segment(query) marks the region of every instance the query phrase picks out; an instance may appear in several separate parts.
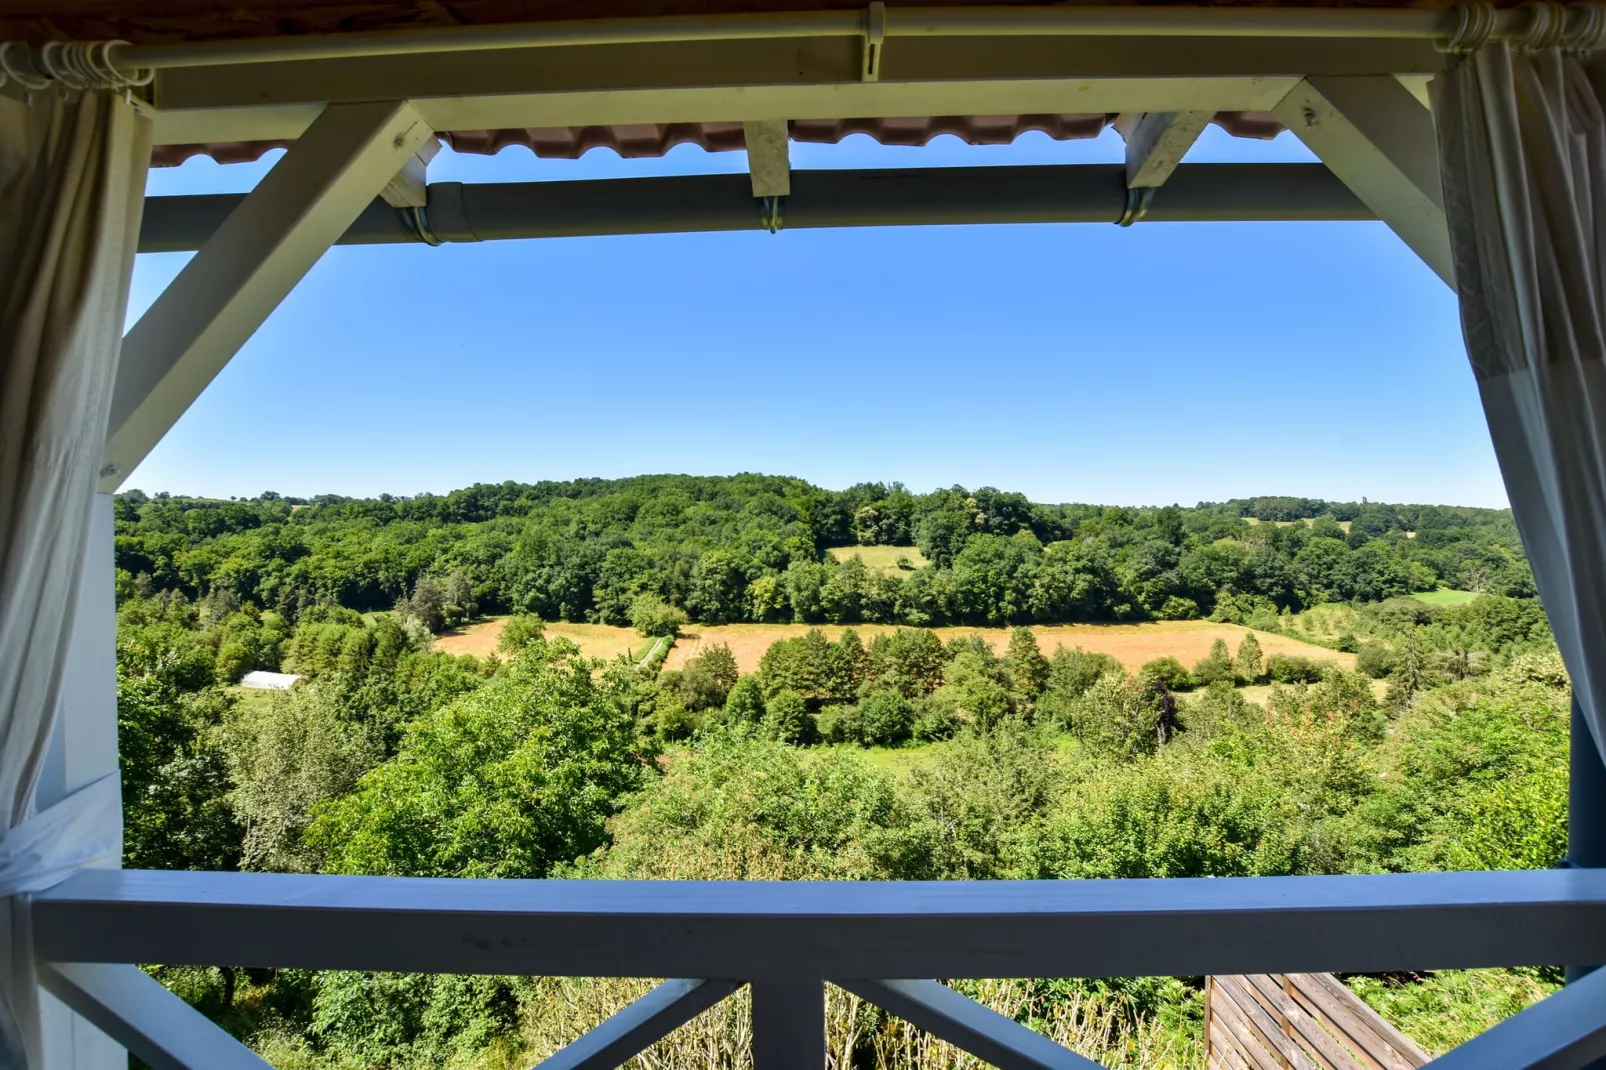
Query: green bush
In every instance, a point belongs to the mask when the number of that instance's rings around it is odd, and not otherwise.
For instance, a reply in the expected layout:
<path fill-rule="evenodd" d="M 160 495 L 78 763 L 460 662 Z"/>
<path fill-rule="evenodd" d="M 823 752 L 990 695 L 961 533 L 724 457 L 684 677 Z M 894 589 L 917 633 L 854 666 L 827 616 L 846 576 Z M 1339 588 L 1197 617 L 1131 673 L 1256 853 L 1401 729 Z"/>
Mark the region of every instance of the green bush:
<path fill-rule="evenodd" d="M 1073 780 L 1051 736 L 1016 722 L 1005 722 L 990 732 L 969 731 L 931 750 L 931 758 L 910 770 L 911 805 L 917 806 L 932 842 L 935 871 L 946 879 L 991 879 L 1023 876 L 1029 849 L 1040 837 L 1042 823 L 1062 798 Z"/>
<path fill-rule="evenodd" d="M 737 663 L 728 645 L 720 644 L 711 647 L 689 660 L 679 673 L 677 686 L 682 702 L 688 710 L 699 711 L 723 706 L 739 678 Z"/>
<path fill-rule="evenodd" d="M 1192 599 L 1174 595 L 1167 598 L 1156 614 L 1157 618 L 1163 620 L 1184 620 L 1195 619 L 1200 616 L 1198 603 Z"/>
<path fill-rule="evenodd" d="M 757 676 L 749 674 L 738 679 L 727 696 L 724 709 L 726 723 L 758 725 L 764 719 L 766 707 L 762 686 Z"/>
<path fill-rule="evenodd" d="M 647 637 L 673 637 L 678 635 L 679 628 L 689 622 L 689 617 L 683 609 L 668 603 L 656 595 L 644 594 L 636 598 L 629 606 L 629 619 L 638 634 Z"/>
<path fill-rule="evenodd" d="M 820 739 L 826 743 L 841 744 L 863 744 L 863 730 L 858 705 L 836 705 L 827 707 L 820 712 L 816 718 L 816 727 Z"/>
<path fill-rule="evenodd" d="M 663 777 L 650 781 L 610 827 L 614 844 L 597 862 L 596 875 L 612 878 L 727 879 L 920 879 L 933 877 L 929 837 L 891 776 L 842 749 L 811 753 L 756 737 L 749 729 L 711 731 L 678 755 Z"/>
<path fill-rule="evenodd" d="M 309 1032 L 326 1052 L 338 1060 L 366 1066 L 439 1065 L 455 1058 L 479 1053 L 515 1030 L 519 1020 L 518 979 L 473 975 L 332 972 L 319 973 Z"/>
<path fill-rule="evenodd" d="M 942 684 L 944 669 L 950 656 L 934 631 L 923 628 L 899 628 L 889 634 L 885 633 L 875 635 L 866 649 L 866 678 L 872 685 L 893 687 L 912 700 L 929 694 Z"/>
<path fill-rule="evenodd" d="M 1192 685 L 1192 676 L 1178 659 L 1167 655 L 1150 661 L 1142 665 L 1136 675 L 1139 685 L 1151 689 L 1157 682 L 1171 691 L 1189 689 Z"/>
<path fill-rule="evenodd" d="M 1093 755 L 1119 759 L 1150 752 L 1158 746 L 1157 726 L 1159 718 L 1154 691 L 1130 677 L 1111 674 L 1100 678 L 1091 689 L 1069 706 L 1069 728 Z"/>
<path fill-rule="evenodd" d="M 538 615 L 526 613 L 520 613 L 512 616 L 505 621 L 498 639 L 497 650 L 503 653 L 516 654 L 530 641 L 545 639 L 544 624 Z"/>
<path fill-rule="evenodd" d="M 223 644 L 219 649 L 215 665 L 216 676 L 219 683 L 232 685 L 238 683 L 244 674 L 256 668 L 255 661 L 249 649 L 244 643 L 236 641 Z"/>
<path fill-rule="evenodd" d="M 868 694 L 858 706 L 858 718 L 860 725 L 860 741 L 870 746 L 891 746 L 908 740 L 912 734 L 916 716 L 915 708 L 901 693 L 891 690 L 880 690 Z"/>
<path fill-rule="evenodd" d="M 1260 679 L 1264 670 L 1262 649 L 1254 633 L 1249 631 L 1240 642 L 1234 661 L 1234 668 L 1239 678 L 1248 683 L 1254 683 Z"/>
<path fill-rule="evenodd" d="M 1266 658 L 1266 674 L 1272 682 L 1288 684 L 1319 682 L 1322 676 L 1323 666 L 1304 656 L 1275 653 Z"/>
<path fill-rule="evenodd" d="M 1191 684 L 1197 687 L 1206 687 L 1218 683 L 1232 684 L 1235 680 L 1236 676 L 1231 657 L 1228 653 L 1225 642 L 1218 639 L 1214 644 L 1210 655 L 1196 663 L 1191 673 Z M 1214 647 L 1220 647 L 1219 653 Z"/>
<path fill-rule="evenodd" d="M 1357 670 L 1374 679 L 1381 679 L 1389 676 L 1396 666 L 1396 659 L 1392 651 L 1386 644 L 1379 642 L 1365 642 L 1358 645 L 1357 652 Z"/>
<path fill-rule="evenodd" d="M 918 742 L 935 742 L 950 739 L 959 731 L 963 724 L 951 700 L 939 694 L 934 694 L 919 701 L 911 728 L 912 738 Z"/>
<path fill-rule="evenodd" d="M 1229 730 L 1229 727 L 1251 728 L 1264 722 L 1264 713 L 1259 707 L 1249 703 L 1230 681 L 1216 681 L 1205 688 L 1179 711 L 1188 738 L 1204 740 Z"/>
<path fill-rule="evenodd" d="M 935 694 L 943 695 L 960 715 L 983 727 L 991 726 L 1016 713 L 1017 707 L 1010 680 L 1002 664 L 988 651 L 983 653 L 971 646 L 962 646 L 945 670 L 945 683 Z"/>
<path fill-rule="evenodd" d="M 763 727 L 767 738 L 788 744 L 801 745 L 813 742 L 817 737 L 815 722 L 808 712 L 804 698 L 794 691 L 783 690 L 770 699 L 767 704 Z"/>
<path fill-rule="evenodd" d="M 574 643 L 558 639 L 528 643 L 506 674 L 411 725 L 395 757 L 366 775 L 357 789 L 324 809 L 307 833 L 308 842 L 328 853 L 328 868 L 335 872 L 418 876 L 537 877 L 606 843 L 604 822 L 617 810 L 621 797 L 638 785 L 646 769 L 635 745 L 635 718 L 622 700 L 624 683 L 616 673 L 599 674 L 602 662 L 581 657 Z"/>
<path fill-rule="evenodd" d="M 1104 653 L 1088 652 L 1079 647 L 1068 649 L 1062 647 L 1056 650 L 1050 661 L 1050 672 L 1046 689 L 1073 698 L 1082 695 L 1102 676 L 1109 673 L 1119 673 L 1123 671 L 1120 662 L 1112 656 Z"/>
<path fill-rule="evenodd" d="M 1038 876 L 1058 878 L 1124 878 L 1283 875 L 1299 870 L 1299 800 L 1272 778 L 1246 775 L 1247 771 L 1208 752 L 1168 753 L 1093 776 L 1079 785 L 1056 814 L 1037 853 Z"/>

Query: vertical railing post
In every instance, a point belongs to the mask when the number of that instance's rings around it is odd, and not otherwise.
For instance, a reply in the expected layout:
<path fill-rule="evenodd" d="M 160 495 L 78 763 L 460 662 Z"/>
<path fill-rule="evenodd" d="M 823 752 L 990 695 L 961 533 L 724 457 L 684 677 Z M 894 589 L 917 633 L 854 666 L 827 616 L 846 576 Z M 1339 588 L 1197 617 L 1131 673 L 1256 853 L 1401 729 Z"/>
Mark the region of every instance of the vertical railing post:
<path fill-rule="evenodd" d="M 116 699 L 114 494 L 95 494 L 57 724 L 41 774 L 37 797 L 37 808 L 43 809 L 92 782 L 119 771 Z M 125 1049 L 46 992 L 41 992 L 41 1019 L 46 1065 L 53 1070 L 116 1070 L 129 1064 Z"/>
<path fill-rule="evenodd" d="M 1578 868 L 1606 868 L 1606 768 L 1576 695 L 1572 701 L 1568 830 L 1568 853 L 1564 864 Z M 1600 964 L 1568 964 L 1566 968 L 1567 981 L 1575 981 L 1593 970 Z"/>
<path fill-rule="evenodd" d="M 824 1070 L 826 1049 L 823 980 L 754 981 L 751 986 L 752 996 L 753 1053 L 755 1070 Z"/>
<path fill-rule="evenodd" d="M 1563 865 L 1579 868 L 1606 868 L 1606 767 L 1576 694 L 1572 700 L 1569 773 L 1568 852 Z M 1566 964 L 1564 977 L 1569 985 L 1596 970 L 1600 964 Z M 1587 1070 L 1606 1070 L 1606 1059 L 1590 1063 Z"/>

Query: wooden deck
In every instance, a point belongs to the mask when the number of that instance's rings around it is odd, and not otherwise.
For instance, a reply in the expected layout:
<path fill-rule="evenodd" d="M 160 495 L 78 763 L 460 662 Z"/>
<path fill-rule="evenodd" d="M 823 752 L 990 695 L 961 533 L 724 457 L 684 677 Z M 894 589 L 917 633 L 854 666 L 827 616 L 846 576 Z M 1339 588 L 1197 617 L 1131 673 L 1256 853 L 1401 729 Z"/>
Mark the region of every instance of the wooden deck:
<path fill-rule="evenodd" d="M 1330 973 L 1293 973 L 1207 977 L 1206 1000 L 1206 1040 L 1208 1065 L 1214 1070 L 1409 1070 L 1427 1064 L 1430 1056 L 1389 1024 Z"/>

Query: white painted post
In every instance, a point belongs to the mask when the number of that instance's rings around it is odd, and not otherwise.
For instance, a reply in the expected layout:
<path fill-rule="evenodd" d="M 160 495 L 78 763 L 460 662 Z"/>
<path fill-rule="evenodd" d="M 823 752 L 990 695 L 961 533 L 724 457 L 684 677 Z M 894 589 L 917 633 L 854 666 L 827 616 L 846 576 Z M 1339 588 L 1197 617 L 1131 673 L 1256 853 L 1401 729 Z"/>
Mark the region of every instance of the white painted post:
<path fill-rule="evenodd" d="M 36 803 L 41 811 L 90 783 L 118 770 L 115 656 L 115 626 L 113 494 L 97 493 L 93 504 L 58 718 L 41 776 Z M 121 1046 L 47 992 L 41 990 L 41 1023 L 44 1045 L 44 1065 L 52 1070 L 127 1070 L 127 1054 Z"/>
<path fill-rule="evenodd" d="M 826 1055 L 823 981 L 790 981 L 756 981 L 752 983 L 753 1049 L 755 1070 L 823 1070 Z"/>

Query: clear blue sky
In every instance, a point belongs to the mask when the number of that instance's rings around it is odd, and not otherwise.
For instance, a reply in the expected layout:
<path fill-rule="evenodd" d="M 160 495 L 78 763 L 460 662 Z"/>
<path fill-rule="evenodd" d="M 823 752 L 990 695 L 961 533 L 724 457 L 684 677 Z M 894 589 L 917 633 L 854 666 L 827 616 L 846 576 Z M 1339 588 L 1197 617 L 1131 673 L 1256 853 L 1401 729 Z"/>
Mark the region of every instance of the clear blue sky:
<path fill-rule="evenodd" d="M 663 473 L 789 473 L 835 489 L 864 480 L 902 481 L 916 491 L 957 484 L 1022 490 L 1035 500 L 1154 504 L 1265 494 L 1478 505 L 1506 504 L 1448 290 L 1380 223 L 948 227 L 652 236 L 334 249 L 322 260 L 136 472 L 126 486 L 202 495 L 420 493 L 486 482 Z M 1031 134 L 1009 147 L 971 148 L 945 136 L 923 149 L 884 148 L 858 136 L 839 146 L 793 145 L 794 168 L 1118 161 L 1121 142 L 1109 131 L 1099 140 L 1062 143 Z M 439 155 L 431 180 L 516 181 L 745 170 L 745 155 L 685 147 L 660 160 L 623 161 L 601 149 L 578 161 L 539 160 L 521 147 L 490 157 Z M 278 154 L 258 164 L 221 167 L 203 158 L 151 174 L 152 194 L 246 191 Z M 1269 143 L 1232 139 L 1213 127 L 1188 156 L 1191 161 L 1309 159 L 1288 135 Z M 130 323 L 184 264 L 186 253 L 138 258 Z"/>

